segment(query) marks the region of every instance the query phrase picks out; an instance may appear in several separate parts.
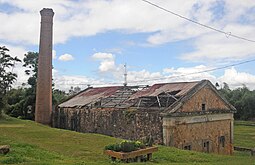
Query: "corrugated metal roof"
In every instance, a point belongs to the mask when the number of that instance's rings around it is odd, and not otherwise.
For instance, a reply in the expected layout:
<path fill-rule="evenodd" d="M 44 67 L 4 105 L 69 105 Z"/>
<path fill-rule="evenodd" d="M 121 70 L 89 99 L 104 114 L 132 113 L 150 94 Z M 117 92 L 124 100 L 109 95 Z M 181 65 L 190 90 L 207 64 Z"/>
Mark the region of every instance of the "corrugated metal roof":
<path fill-rule="evenodd" d="M 108 97 L 112 95 L 118 90 L 123 87 L 118 86 L 114 86 L 112 87 L 105 87 L 91 88 L 87 89 L 82 92 L 81 92 L 77 95 L 63 103 L 58 106 L 60 107 L 67 107 L 82 106 L 86 105 L 99 99 Z"/>
<path fill-rule="evenodd" d="M 106 98 L 110 101 L 106 103 L 109 104 L 114 104 L 119 105 L 119 103 L 123 103 L 123 104 L 132 100 L 136 100 L 141 97 L 143 97 L 158 96 L 159 94 L 166 93 L 173 95 L 177 97 L 180 97 L 184 95 L 191 89 L 201 81 L 197 81 L 199 82 L 182 82 L 172 83 L 156 84 L 154 85 L 139 91 L 134 91 L 127 96 L 124 95 L 123 90 L 124 92 L 126 87 L 122 86 L 105 87 L 91 88 L 87 89 L 65 102 L 59 105 L 59 107 L 67 107 L 84 106 L 91 103 L 95 103 L 95 102 L 100 100 L 101 99 L 106 99 Z M 118 100 L 113 101 L 116 97 Z M 123 97 L 121 99 L 121 101 L 119 97 Z M 132 105 L 131 103 L 130 106 Z"/>
<path fill-rule="evenodd" d="M 196 82 L 182 82 L 172 83 L 156 84 L 152 86 L 147 89 L 139 91 L 130 97 L 130 99 L 133 99 L 141 97 L 152 96 L 157 96 L 162 93 L 168 93 L 175 92 L 175 94 L 172 94 L 179 97 L 184 95 L 192 88 L 200 82 L 200 81 Z"/>

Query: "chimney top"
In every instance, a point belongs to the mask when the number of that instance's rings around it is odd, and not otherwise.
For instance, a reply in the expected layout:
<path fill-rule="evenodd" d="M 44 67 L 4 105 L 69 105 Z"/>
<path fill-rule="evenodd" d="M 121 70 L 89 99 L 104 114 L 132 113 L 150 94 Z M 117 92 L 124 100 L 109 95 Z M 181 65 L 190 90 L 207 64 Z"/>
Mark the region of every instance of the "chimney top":
<path fill-rule="evenodd" d="M 41 16 L 52 16 L 52 18 L 54 14 L 53 9 L 49 8 L 43 8 L 40 12 Z"/>

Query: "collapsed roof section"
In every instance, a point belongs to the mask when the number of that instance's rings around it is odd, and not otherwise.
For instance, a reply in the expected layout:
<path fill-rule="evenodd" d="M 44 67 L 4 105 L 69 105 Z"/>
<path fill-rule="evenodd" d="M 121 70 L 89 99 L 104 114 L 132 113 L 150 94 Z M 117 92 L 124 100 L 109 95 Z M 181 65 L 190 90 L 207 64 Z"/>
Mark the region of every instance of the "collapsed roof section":
<path fill-rule="evenodd" d="M 201 82 L 199 80 L 195 82 L 183 82 L 171 83 L 155 84 L 151 86 L 118 86 L 106 87 L 88 88 L 81 92 L 76 95 L 65 102 L 59 105 L 59 107 L 79 107 L 100 108 L 125 108 L 129 107 L 146 108 L 151 108 L 155 107 L 160 108 L 164 108 L 168 107 L 184 96 L 193 88 Z"/>

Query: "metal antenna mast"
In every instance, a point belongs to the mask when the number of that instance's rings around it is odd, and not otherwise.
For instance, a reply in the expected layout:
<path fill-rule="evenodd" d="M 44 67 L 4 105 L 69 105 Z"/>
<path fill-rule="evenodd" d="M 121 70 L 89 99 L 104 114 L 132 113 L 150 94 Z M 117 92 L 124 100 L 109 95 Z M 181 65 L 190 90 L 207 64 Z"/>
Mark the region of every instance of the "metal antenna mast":
<path fill-rule="evenodd" d="M 124 67 L 124 86 L 127 86 L 127 67 L 125 62 Z"/>

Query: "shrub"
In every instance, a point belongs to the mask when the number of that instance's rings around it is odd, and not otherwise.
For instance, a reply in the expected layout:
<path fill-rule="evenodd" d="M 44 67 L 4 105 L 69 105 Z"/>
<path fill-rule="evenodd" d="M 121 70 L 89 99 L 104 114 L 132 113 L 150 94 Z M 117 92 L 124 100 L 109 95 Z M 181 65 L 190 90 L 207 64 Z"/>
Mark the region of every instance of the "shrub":
<path fill-rule="evenodd" d="M 141 143 L 143 142 L 137 141 L 131 141 L 123 140 L 121 143 L 117 144 L 111 144 L 107 146 L 105 146 L 105 150 L 110 150 L 118 152 L 120 151 L 125 152 L 129 152 L 134 151 L 140 149 L 142 149 L 146 147 L 145 144 Z"/>
<path fill-rule="evenodd" d="M 118 152 L 122 150 L 121 149 L 120 144 L 112 144 L 105 146 L 105 150 L 110 150 Z"/>
<path fill-rule="evenodd" d="M 121 147 L 121 151 L 125 152 L 129 152 L 137 150 L 137 148 L 135 146 L 135 142 L 129 141 L 124 141 L 120 143 Z"/>
<path fill-rule="evenodd" d="M 139 141 L 135 141 L 135 147 L 137 148 L 144 149 L 146 147 L 145 144 Z"/>

